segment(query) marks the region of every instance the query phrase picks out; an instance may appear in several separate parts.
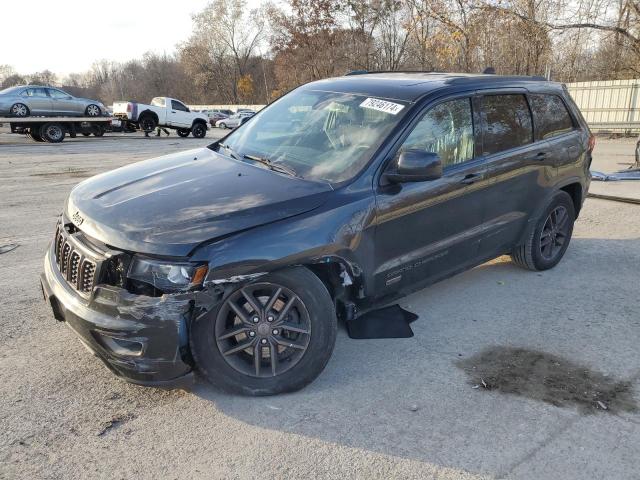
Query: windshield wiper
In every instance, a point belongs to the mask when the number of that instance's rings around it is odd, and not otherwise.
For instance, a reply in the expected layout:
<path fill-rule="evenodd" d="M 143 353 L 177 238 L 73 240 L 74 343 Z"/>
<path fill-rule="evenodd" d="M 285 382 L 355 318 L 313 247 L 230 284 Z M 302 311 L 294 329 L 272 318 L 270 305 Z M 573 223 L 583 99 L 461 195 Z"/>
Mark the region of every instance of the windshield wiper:
<path fill-rule="evenodd" d="M 218 143 L 218 147 L 220 148 L 221 147 L 225 149 L 229 154 L 229 156 L 237 160 L 241 159 L 237 152 L 227 145 L 222 143 Z"/>
<path fill-rule="evenodd" d="M 280 164 L 273 163 L 272 161 L 267 158 L 248 154 L 243 154 L 243 158 L 245 158 L 262 164 L 267 166 L 271 170 L 286 174 L 292 176 L 302 178 L 291 168 L 287 166 Z"/>

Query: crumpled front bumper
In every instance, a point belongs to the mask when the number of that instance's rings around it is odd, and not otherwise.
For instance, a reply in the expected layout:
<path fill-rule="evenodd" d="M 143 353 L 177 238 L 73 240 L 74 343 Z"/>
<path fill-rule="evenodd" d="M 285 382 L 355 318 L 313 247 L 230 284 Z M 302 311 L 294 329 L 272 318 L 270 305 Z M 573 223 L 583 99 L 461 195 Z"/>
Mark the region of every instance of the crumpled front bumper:
<path fill-rule="evenodd" d="M 136 384 L 167 388 L 187 388 L 193 384 L 193 373 L 188 345 L 188 322 L 193 310 L 193 300 L 191 295 L 165 295 L 161 297 L 149 297 L 132 294 L 121 288 L 98 284 L 89 298 L 82 297 L 68 284 L 56 265 L 51 247 L 45 256 L 44 273 L 40 276 L 44 297 L 50 305 L 57 320 L 63 321 L 77 334 L 88 349 L 105 363 L 108 368 L 119 377 Z"/>

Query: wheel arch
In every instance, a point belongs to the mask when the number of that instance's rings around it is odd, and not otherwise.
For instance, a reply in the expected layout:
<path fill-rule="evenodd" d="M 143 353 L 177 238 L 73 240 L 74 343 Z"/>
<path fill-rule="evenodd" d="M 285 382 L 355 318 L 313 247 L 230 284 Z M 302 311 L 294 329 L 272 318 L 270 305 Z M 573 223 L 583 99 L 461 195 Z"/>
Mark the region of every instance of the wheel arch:
<path fill-rule="evenodd" d="M 153 110 L 146 109 L 139 113 L 137 119 L 138 117 L 138 121 L 145 116 L 148 115 L 152 116 L 155 119 L 156 123 L 159 123 L 159 118 L 156 112 L 152 111 Z"/>
<path fill-rule="evenodd" d="M 204 125 L 206 129 L 207 125 L 207 123 L 204 119 L 200 118 L 197 118 L 193 120 L 191 127 L 192 129 L 196 124 L 200 123 Z"/>
<path fill-rule="evenodd" d="M 583 190 L 582 185 L 578 182 L 574 182 L 565 185 L 560 188 L 560 190 L 564 191 L 570 195 L 572 199 L 575 211 L 576 218 L 578 218 L 582 206 L 583 198 Z"/>

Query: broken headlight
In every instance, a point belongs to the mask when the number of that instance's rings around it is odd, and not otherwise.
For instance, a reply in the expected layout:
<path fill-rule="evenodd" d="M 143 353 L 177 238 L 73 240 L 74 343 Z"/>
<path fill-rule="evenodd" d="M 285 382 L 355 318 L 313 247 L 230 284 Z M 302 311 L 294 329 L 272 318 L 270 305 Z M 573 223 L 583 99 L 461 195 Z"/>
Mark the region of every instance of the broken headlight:
<path fill-rule="evenodd" d="M 201 286 L 208 270 L 207 266 L 194 264 L 160 260 L 141 256 L 134 256 L 127 275 L 131 285 L 136 293 L 154 296 L 160 293 L 173 293 L 187 291 Z"/>

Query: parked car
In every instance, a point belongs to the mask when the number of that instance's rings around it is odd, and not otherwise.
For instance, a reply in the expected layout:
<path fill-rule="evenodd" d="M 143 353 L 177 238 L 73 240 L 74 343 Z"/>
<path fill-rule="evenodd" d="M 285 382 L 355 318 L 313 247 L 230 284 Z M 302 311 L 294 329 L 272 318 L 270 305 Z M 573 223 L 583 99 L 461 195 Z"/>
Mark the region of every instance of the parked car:
<path fill-rule="evenodd" d="M 219 120 L 215 122 L 215 126 L 223 129 L 228 128 L 235 128 L 246 122 L 250 118 L 256 114 L 252 112 L 239 112 L 232 115 L 227 118 Z"/>
<path fill-rule="evenodd" d="M 399 297 L 507 253 L 521 267 L 539 271 L 554 267 L 563 258 L 588 189 L 594 137 L 564 86 L 532 77 L 504 77 L 493 75 L 386 73 L 354 75 L 318 81 L 299 87 L 263 109 L 249 124 L 204 148 L 132 164 L 81 182 L 70 194 L 44 262 L 43 289 L 57 319 L 66 321 L 115 374 L 141 385 L 183 385 L 191 381 L 194 369 L 217 386 L 248 394 L 265 395 L 300 389 L 319 375 L 330 358 L 336 337 L 338 318 L 348 322 Z"/>
<path fill-rule="evenodd" d="M 176 130 L 179 136 L 186 137 L 190 134 L 197 138 L 205 137 L 208 126 L 208 118 L 205 113 L 193 112 L 182 102 L 176 99 L 165 97 L 154 97 L 149 105 L 135 102 L 116 102 L 113 106 L 114 116 L 125 122 L 132 124 L 146 132 L 150 132 L 159 126 Z"/>
<path fill-rule="evenodd" d="M 210 124 L 212 127 L 216 127 L 216 122 L 220 120 L 227 119 L 229 116 L 223 113 L 219 112 L 210 112 L 208 115 Z"/>
<path fill-rule="evenodd" d="M 34 85 L 26 85 L 7 88 L 0 91 L 0 115 L 6 115 L 14 117 L 43 116 L 105 116 L 109 115 L 107 108 L 100 101 L 75 97 L 57 88 Z"/>

